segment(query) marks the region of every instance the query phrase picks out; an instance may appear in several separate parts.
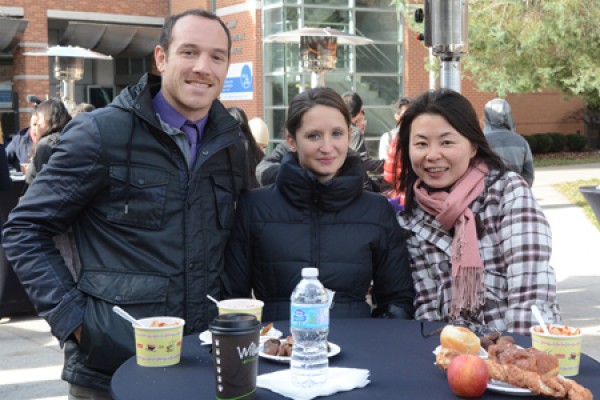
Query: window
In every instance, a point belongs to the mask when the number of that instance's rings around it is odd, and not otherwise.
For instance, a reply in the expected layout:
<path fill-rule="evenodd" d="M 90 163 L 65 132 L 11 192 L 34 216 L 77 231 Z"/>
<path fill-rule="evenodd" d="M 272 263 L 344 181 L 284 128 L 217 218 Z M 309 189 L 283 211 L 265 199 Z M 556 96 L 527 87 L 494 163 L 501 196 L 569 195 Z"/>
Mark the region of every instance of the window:
<path fill-rule="evenodd" d="M 355 0 L 356 8 L 349 7 L 350 0 L 331 0 L 327 2 L 316 0 L 265 0 L 263 4 L 263 32 L 264 36 L 305 27 L 329 27 L 346 32 L 352 32 L 372 39 L 375 44 L 360 46 L 338 45 L 336 69 L 326 72 L 326 84 L 338 92 L 355 91 L 362 96 L 368 121 L 366 135 L 368 141 L 375 141 L 395 124 L 389 105 L 403 95 L 403 55 L 402 18 L 388 0 Z M 264 43 L 263 50 L 265 89 L 264 104 L 267 122 L 272 127 L 275 140 L 283 138 L 283 124 L 290 99 L 304 88 L 310 87 L 311 72 L 302 70 L 298 44 Z"/>
<path fill-rule="evenodd" d="M 87 85 L 87 102 L 93 105 L 97 108 L 103 107 L 110 103 L 113 99 L 115 94 L 113 86 L 107 86 Z"/>

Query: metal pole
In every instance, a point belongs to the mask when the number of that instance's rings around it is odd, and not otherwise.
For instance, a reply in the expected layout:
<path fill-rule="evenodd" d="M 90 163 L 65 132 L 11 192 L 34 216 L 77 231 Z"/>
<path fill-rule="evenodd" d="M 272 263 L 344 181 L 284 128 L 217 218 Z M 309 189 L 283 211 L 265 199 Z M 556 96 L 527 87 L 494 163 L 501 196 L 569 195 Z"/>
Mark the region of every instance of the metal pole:
<path fill-rule="evenodd" d="M 458 58 L 454 59 L 446 59 L 448 60 L 440 59 L 440 88 L 448 88 L 460 93 L 461 91 L 461 79 L 459 59 Z"/>
<path fill-rule="evenodd" d="M 61 99 L 69 112 L 73 110 L 76 104 L 75 101 L 75 80 L 61 80 Z"/>
<path fill-rule="evenodd" d="M 311 88 L 321 87 L 325 87 L 325 77 L 326 71 L 322 70 L 320 71 L 312 71 L 311 74 Z"/>
<path fill-rule="evenodd" d="M 436 88 L 436 77 L 434 68 L 435 60 L 432 49 L 431 47 L 428 47 L 429 59 L 428 57 L 429 65 L 429 89 L 431 90 L 435 90 Z"/>
<path fill-rule="evenodd" d="M 431 39 L 432 52 L 439 58 L 440 64 L 440 88 L 448 88 L 458 92 L 461 92 L 461 78 L 460 59 L 467 54 L 468 40 L 468 19 L 467 0 L 425 0 L 425 16 L 430 15 L 432 41 Z"/>

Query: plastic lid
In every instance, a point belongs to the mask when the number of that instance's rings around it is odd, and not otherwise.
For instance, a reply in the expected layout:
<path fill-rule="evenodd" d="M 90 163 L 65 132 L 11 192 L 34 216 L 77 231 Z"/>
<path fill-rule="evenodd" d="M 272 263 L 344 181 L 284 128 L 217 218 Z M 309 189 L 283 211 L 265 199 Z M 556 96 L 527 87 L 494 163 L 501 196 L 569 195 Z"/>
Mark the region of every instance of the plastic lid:
<path fill-rule="evenodd" d="M 318 277 L 319 273 L 318 269 L 313 267 L 309 267 L 311 268 L 303 268 L 302 271 L 302 277 Z"/>
<path fill-rule="evenodd" d="M 227 332 L 231 333 L 236 332 L 242 333 L 251 330 L 259 329 L 260 323 L 254 315 L 242 313 L 233 313 L 229 314 L 222 314 L 217 316 L 212 322 L 209 327 L 209 331 L 218 333 Z"/>

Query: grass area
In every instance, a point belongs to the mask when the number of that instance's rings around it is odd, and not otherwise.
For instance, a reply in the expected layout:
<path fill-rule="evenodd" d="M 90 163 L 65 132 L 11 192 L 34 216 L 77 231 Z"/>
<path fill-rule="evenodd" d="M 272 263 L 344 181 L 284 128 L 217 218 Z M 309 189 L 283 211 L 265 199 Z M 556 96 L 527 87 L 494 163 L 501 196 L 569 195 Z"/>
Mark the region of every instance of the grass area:
<path fill-rule="evenodd" d="M 563 194 L 569 201 L 578 206 L 582 207 L 586 216 L 596 227 L 600 232 L 600 224 L 597 219 L 591 208 L 579 190 L 579 186 L 596 186 L 600 185 L 600 179 L 594 179 L 590 180 L 583 180 L 561 183 L 553 185 L 553 187 Z"/>
<path fill-rule="evenodd" d="M 591 163 L 600 163 L 600 152 L 595 151 L 594 152 L 564 153 L 534 154 L 534 168 L 544 167 L 567 165 L 586 164 Z"/>

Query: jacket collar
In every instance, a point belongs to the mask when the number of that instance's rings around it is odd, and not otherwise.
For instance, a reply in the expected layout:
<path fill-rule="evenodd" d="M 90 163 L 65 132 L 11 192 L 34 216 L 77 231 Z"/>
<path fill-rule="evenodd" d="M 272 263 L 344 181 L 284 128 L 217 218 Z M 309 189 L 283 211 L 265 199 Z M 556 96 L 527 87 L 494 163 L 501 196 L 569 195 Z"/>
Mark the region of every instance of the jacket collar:
<path fill-rule="evenodd" d="M 160 129 L 161 125 L 154 111 L 152 100 L 160 90 L 162 81 L 160 76 L 147 73 L 136 84 L 125 89 L 117 96 L 111 104 L 112 106 L 124 109 L 134 113 L 147 122 Z M 230 132 L 237 133 L 236 137 L 241 135 L 239 128 L 239 124 L 227 111 L 223 105 L 219 100 L 214 100 L 209 111 L 207 124 L 205 128 L 205 135 L 202 142 L 206 142 L 213 135 L 224 132 Z"/>
<path fill-rule="evenodd" d="M 363 190 L 363 169 L 361 160 L 353 156 L 348 156 L 338 175 L 331 180 L 324 184 L 320 183 L 312 172 L 300 167 L 296 153 L 290 152 L 284 156 L 277 178 L 276 184 L 280 191 L 290 202 L 298 207 L 306 209 L 316 207 L 322 211 L 339 211 L 360 196 Z"/>

